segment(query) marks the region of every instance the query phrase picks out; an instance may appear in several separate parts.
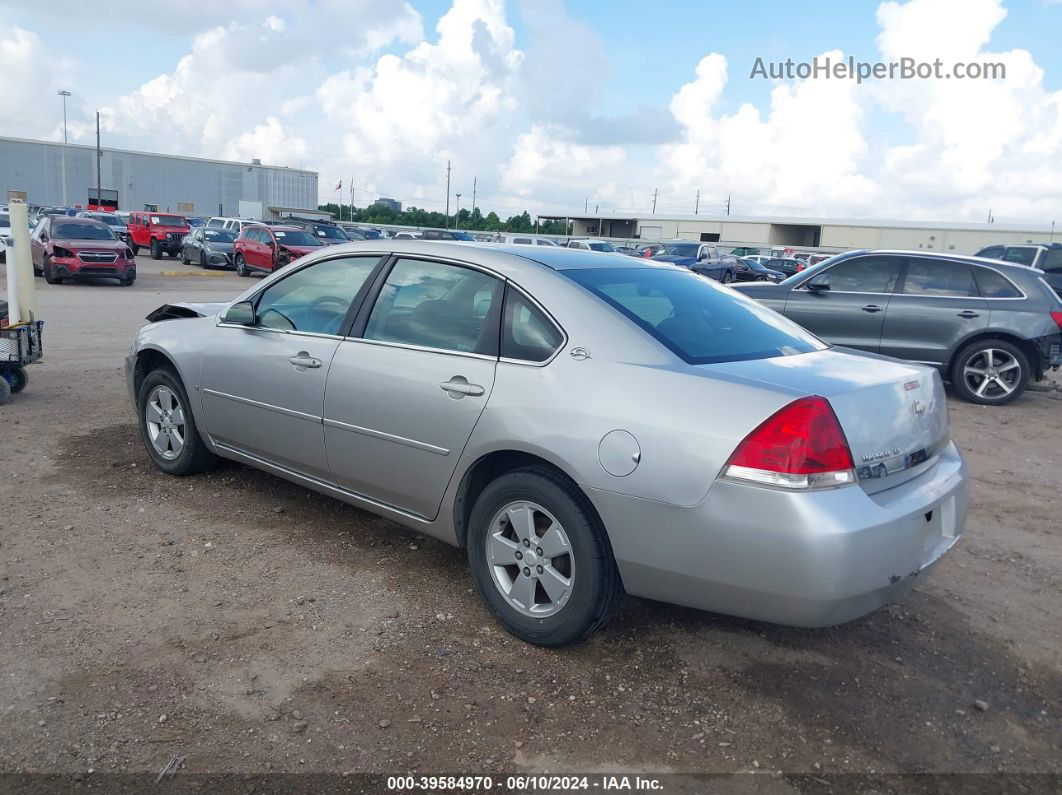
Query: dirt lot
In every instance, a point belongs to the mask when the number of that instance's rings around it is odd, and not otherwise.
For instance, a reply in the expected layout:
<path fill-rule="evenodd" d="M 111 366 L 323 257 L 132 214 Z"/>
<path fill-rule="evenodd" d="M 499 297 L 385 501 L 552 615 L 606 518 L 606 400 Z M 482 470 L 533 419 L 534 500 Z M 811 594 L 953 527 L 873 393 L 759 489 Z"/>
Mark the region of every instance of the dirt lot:
<path fill-rule="evenodd" d="M 474 593 L 462 553 L 368 514 L 236 464 L 190 479 L 167 478 L 154 469 L 139 441 L 121 372 L 122 358 L 145 313 L 167 300 L 226 300 L 248 283 L 230 274 L 210 278 L 171 261 L 140 260 L 140 279 L 132 289 L 106 285 L 38 286 L 48 348 L 47 360 L 30 368 L 30 388 L 0 410 L 0 771 L 75 773 L 86 782 L 107 772 L 160 771 L 174 754 L 186 757 L 180 777 L 200 772 L 590 772 L 611 770 L 783 774 L 930 772 L 1062 773 L 1062 495 L 1057 484 L 1062 435 L 1062 392 L 1031 393 L 1009 408 L 987 409 L 952 401 L 953 432 L 973 472 L 971 515 L 964 540 L 930 579 L 899 603 L 847 626 L 817 631 L 782 628 L 627 598 L 614 623 L 582 646 L 552 652 L 527 646 L 499 631 Z M 780 792 L 801 786 L 798 779 L 774 778 Z"/>

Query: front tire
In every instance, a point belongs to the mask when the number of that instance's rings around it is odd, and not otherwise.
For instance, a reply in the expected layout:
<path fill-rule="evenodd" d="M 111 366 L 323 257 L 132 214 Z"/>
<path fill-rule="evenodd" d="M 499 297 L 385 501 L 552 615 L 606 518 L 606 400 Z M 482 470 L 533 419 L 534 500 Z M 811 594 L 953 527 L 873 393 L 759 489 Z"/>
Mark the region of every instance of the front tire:
<path fill-rule="evenodd" d="M 181 261 L 184 266 L 188 266 L 191 265 L 191 261 L 185 252 L 185 251 L 182 247 L 181 252 Z"/>
<path fill-rule="evenodd" d="M 136 244 L 130 241 L 128 245 L 134 257 L 138 256 L 139 250 L 139 246 Z"/>
<path fill-rule="evenodd" d="M 199 434 L 184 387 L 175 371 L 166 366 L 152 371 L 146 376 L 139 389 L 137 403 L 140 432 L 148 453 L 158 468 L 170 475 L 181 476 L 199 473 L 213 466 L 217 458 L 206 446 Z"/>
<path fill-rule="evenodd" d="M 200 252 L 200 266 L 205 270 L 212 269 L 208 261 L 208 258 L 205 252 Z"/>
<path fill-rule="evenodd" d="M 153 239 L 150 244 L 150 255 L 152 259 L 157 260 L 161 260 L 162 256 L 162 252 L 161 247 L 157 239 Z"/>
<path fill-rule="evenodd" d="M 526 642 L 547 647 L 563 646 L 580 640 L 606 624 L 618 607 L 623 591 L 607 534 L 586 496 L 567 478 L 547 466 L 532 466 L 506 473 L 489 484 L 476 500 L 469 522 L 468 553 L 474 584 L 490 610 L 506 630 Z"/>
<path fill-rule="evenodd" d="M 249 272 L 242 254 L 237 254 L 235 258 L 235 269 L 238 276 L 243 277 L 249 276 Z"/>
<path fill-rule="evenodd" d="M 62 284 L 63 279 L 52 276 L 52 267 L 50 261 L 46 260 L 45 259 L 43 267 L 43 273 L 46 283 L 53 285 Z"/>
<path fill-rule="evenodd" d="M 1021 349 L 1009 342 L 997 339 L 975 341 L 963 349 L 955 359 L 951 375 L 952 384 L 960 396 L 970 402 L 983 405 L 1004 405 L 1018 398 L 1024 391 L 1030 378 L 1031 370 L 1027 356 Z"/>

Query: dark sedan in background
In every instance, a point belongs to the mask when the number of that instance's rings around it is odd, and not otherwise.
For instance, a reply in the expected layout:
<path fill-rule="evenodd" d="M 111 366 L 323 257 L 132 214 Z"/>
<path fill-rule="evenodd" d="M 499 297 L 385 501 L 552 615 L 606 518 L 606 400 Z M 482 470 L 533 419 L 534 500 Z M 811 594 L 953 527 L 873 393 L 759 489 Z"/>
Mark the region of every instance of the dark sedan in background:
<path fill-rule="evenodd" d="M 738 290 L 777 311 L 833 344 L 937 366 L 963 399 L 982 404 L 995 405 L 1011 402 L 1023 392 L 1030 380 L 1041 380 L 1048 370 L 1062 366 L 1062 302 L 1045 280 L 1042 270 L 980 258 L 926 252 L 861 250 L 840 254 L 774 285 L 735 285 Z"/>
<path fill-rule="evenodd" d="M 180 256 L 185 265 L 198 264 L 205 269 L 216 268 L 233 268 L 233 244 L 236 238 L 236 233 L 228 229 L 202 226 L 194 229 L 183 239 Z"/>
<path fill-rule="evenodd" d="M 742 257 L 738 259 L 737 269 L 735 273 L 735 281 L 767 281 L 777 283 L 782 281 L 788 276 L 784 273 L 767 267 L 756 260 Z"/>

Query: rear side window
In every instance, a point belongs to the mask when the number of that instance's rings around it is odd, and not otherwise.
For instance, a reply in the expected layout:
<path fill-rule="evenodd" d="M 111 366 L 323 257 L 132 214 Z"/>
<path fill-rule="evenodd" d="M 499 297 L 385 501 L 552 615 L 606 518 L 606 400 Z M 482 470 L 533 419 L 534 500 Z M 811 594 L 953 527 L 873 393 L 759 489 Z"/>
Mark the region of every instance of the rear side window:
<path fill-rule="evenodd" d="M 1008 247 L 1003 256 L 1004 261 L 1016 263 L 1028 266 L 1032 264 L 1035 259 L 1037 252 L 1036 248 L 1024 247 Z"/>
<path fill-rule="evenodd" d="M 967 297 L 978 293 L 974 284 L 971 269 L 966 264 L 944 260 L 912 258 L 909 263 L 902 293 L 909 295 L 957 297 Z"/>
<path fill-rule="evenodd" d="M 1019 298 L 1022 294 L 1012 283 L 998 272 L 990 268 L 976 267 L 973 270 L 981 295 L 988 298 Z"/>
<path fill-rule="evenodd" d="M 825 344 L 791 321 L 749 299 L 689 271 L 654 269 L 608 269 L 563 270 L 565 275 L 617 310 L 685 361 L 692 365 L 767 358 L 805 353 L 828 348 Z"/>
<path fill-rule="evenodd" d="M 515 289 L 509 288 L 506 295 L 502 334 L 501 357 L 533 362 L 541 362 L 550 358 L 563 341 L 563 335 L 550 319 L 529 300 Z"/>
<path fill-rule="evenodd" d="M 497 326 L 495 321 L 492 335 L 488 318 L 494 302 L 501 299 L 501 282 L 486 274 L 472 269 L 437 262 L 402 259 L 395 264 L 385 282 L 368 321 L 364 338 L 459 352 L 497 353 Z"/>

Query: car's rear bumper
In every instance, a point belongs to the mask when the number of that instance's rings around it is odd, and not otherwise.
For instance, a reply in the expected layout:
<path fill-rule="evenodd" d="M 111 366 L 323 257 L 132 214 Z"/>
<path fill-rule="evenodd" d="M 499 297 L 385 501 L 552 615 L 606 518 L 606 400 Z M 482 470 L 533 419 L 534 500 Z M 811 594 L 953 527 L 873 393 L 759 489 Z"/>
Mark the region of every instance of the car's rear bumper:
<path fill-rule="evenodd" d="M 1039 375 L 1048 370 L 1062 366 L 1062 333 L 1050 335 L 1034 340 L 1034 344 L 1040 354 L 1040 370 Z"/>
<path fill-rule="evenodd" d="M 808 493 L 794 493 L 717 480 L 700 505 L 684 508 L 594 489 L 588 491 L 608 530 L 625 588 L 631 594 L 717 612 L 788 625 L 813 627 L 834 625 L 860 617 L 903 594 L 921 580 L 961 536 L 967 513 L 966 470 L 960 453 L 951 442 L 929 471 L 906 483 L 869 496 L 859 485 Z"/>

